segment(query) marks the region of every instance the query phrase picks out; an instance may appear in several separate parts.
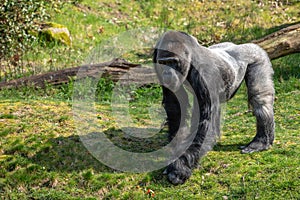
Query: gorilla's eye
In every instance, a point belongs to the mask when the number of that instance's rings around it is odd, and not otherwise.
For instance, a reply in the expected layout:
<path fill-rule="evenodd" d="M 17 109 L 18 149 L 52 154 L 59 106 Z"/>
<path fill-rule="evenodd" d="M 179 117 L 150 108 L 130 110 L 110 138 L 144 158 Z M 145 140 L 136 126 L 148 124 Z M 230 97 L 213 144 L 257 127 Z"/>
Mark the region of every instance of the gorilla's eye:
<path fill-rule="evenodd" d="M 169 57 L 165 58 L 159 58 L 158 61 L 159 64 L 167 65 L 171 67 L 177 65 L 179 61 L 180 60 L 176 57 Z"/>
<path fill-rule="evenodd" d="M 159 64 L 168 66 L 179 72 L 182 70 L 180 70 L 179 59 L 176 57 L 169 57 L 165 58 L 159 58 L 158 61 Z"/>

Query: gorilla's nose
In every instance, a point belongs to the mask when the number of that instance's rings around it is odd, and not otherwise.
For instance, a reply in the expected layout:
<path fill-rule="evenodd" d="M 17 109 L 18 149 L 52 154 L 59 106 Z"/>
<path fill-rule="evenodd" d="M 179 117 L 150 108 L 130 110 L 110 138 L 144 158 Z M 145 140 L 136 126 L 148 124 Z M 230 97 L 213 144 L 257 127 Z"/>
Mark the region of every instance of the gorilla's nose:
<path fill-rule="evenodd" d="M 164 71 L 163 74 L 163 81 L 166 85 L 170 85 L 172 81 L 172 72 L 170 71 Z"/>

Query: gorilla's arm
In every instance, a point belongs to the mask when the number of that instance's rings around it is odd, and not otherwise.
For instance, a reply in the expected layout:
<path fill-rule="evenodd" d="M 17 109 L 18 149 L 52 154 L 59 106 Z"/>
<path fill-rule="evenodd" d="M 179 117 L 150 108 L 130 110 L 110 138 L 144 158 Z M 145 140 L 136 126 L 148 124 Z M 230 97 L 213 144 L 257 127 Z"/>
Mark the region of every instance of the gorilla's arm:
<path fill-rule="evenodd" d="M 196 132 L 195 138 L 194 138 L 192 143 L 182 156 L 180 156 L 176 161 L 169 165 L 166 171 L 169 181 L 176 185 L 184 183 L 190 176 L 193 168 L 197 167 L 199 159 L 208 151 L 210 150 L 215 142 L 217 137 L 220 133 L 220 115 L 219 94 L 216 88 L 212 89 L 209 85 L 216 85 L 216 74 L 210 74 L 212 75 L 207 74 L 207 79 L 200 75 L 199 71 L 193 67 L 187 78 L 194 92 L 194 104 L 198 104 L 193 106 L 193 114 L 191 124 L 191 130 Z M 199 115 L 196 118 L 195 115 Z"/>
<path fill-rule="evenodd" d="M 188 115 L 187 110 L 189 106 L 188 98 L 187 94 L 182 85 L 180 88 L 176 93 L 174 93 L 167 88 L 163 86 L 162 88 L 163 90 L 163 101 L 162 103 L 166 112 L 167 116 L 167 120 L 169 129 L 169 134 L 168 136 L 170 141 L 174 138 L 180 127 L 180 125 L 182 129 L 186 124 L 187 115 Z"/>
<path fill-rule="evenodd" d="M 175 161 L 167 167 L 166 171 L 169 181 L 175 184 L 179 184 L 183 183 L 190 177 L 192 169 L 197 166 L 199 158 L 211 148 L 220 132 L 220 103 L 232 98 L 244 79 L 246 83 L 248 94 L 248 102 L 253 108 L 253 113 L 256 118 L 256 135 L 250 143 L 243 148 L 242 153 L 249 153 L 268 149 L 273 142 L 274 138 L 274 114 L 273 109 L 274 93 L 274 88 L 272 79 L 273 71 L 270 61 L 265 51 L 255 44 L 250 44 L 236 45 L 232 43 L 223 43 L 206 48 L 198 44 L 194 38 L 184 33 L 173 31 L 166 32 L 157 44 L 153 59 L 158 77 L 163 86 L 163 103 L 166 110 L 169 124 L 169 139 L 171 139 L 177 134 L 183 134 L 185 135 L 197 133 L 192 143 L 184 153 Z M 186 81 L 190 84 L 186 88 L 193 92 L 194 98 L 193 115 L 191 121 L 191 133 L 186 128 L 188 101 L 188 97 L 183 86 Z"/>

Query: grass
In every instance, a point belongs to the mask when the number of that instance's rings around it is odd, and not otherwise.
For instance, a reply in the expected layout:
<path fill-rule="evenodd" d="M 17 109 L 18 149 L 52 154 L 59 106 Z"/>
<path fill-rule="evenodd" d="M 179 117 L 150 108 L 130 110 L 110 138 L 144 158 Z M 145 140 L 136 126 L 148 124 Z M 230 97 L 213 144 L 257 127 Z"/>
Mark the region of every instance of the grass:
<path fill-rule="evenodd" d="M 213 150 L 201 160 L 201 164 L 186 184 L 174 187 L 168 183 L 161 170 L 145 173 L 128 173 L 114 170 L 97 161 L 83 145 L 76 131 L 76 123 L 73 118 L 72 108 L 73 82 L 59 87 L 48 86 L 44 89 L 25 87 L 18 90 L 0 90 L 0 199 L 144 199 L 148 198 L 159 199 L 300 199 L 300 146 L 299 135 L 300 103 L 300 62 L 299 53 L 272 61 L 275 71 L 274 77 L 276 92 L 275 108 L 276 130 L 276 140 L 271 150 L 248 155 L 240 154 L 238 147 L 250 141 L 255 133 L 255 118 L 248 112 L 246 90 L 244 84 L 233 100 L 226 104 L 226 113 L 223 120 L 222 136 Z M 281 25 L 299 21 L 299 3 L 292 1 L 288 4 L 280 5 L 270 1 L 263 1 L 259 4 L 253 1 L 237 1 L 233 4 L 225 1 L 177 1 L 176 3 L 169 1 L 162 3 L 156 0 L 146 1 L 97 1 L 85 0 L 76 5 L 67 4 L 60 10 L 52 13 L 52 21 L 66 25 L 69 28 L 73 38 L 73 47 L 37 43 L 34 50 L 28 53 L 26 58 L 37 73 L 82 64 L 94 46 L 121 32 L 143 26 L 151 26 L 175 29 L 186 31 L 197 37 L 203 45 L 229 40 L 238 43 L 246 42 L 264 35 L 277 29 Z M 96 94 L 96 123 L 105 130 L 105 134 L 118 146 L 135 152 L 155 150 L 164 144 L 164 132 L 146 140 L 140 139 L 129 140 L 124 134 L 112 115 L 111 96 L 114 85 L 110 81 L 100 80 Z M 157 111 L 151 113 L 151 109 L 158 109 L 150 105 L 159 105 L 161 98 L 161 91 L 157 86 L 133 89 L 129 99 L 129 114 L 132 118 L 136 128 L 142 128 L 153 124 L 158 125 L 162 120 L 152 122 L 151 118 Z M 140 54 L 132 56 L 132 61 L 139 62 Z M 148 188 L 153 190 L 155 195 L 151 198 L 147 193 Z"/>

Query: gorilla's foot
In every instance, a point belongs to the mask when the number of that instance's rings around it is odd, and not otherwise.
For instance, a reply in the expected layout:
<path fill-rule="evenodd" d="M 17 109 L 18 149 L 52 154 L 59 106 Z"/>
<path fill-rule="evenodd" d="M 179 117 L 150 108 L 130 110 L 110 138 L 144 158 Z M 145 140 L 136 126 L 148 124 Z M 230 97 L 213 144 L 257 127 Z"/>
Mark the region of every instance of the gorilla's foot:
<path fill-rule="evenodd" d="M 269 149 L 269 148 L 271 145 L 264 143 L 260 141 L 253 141 L 248 144 L 248 145 L 240 147 L 242 148 L 241 153 L 246 154 L 246 153 L 250 153 L 262 151 Z"/>
<path fill-rule="evenodd" d="M 191 175 L 192 174 L 192 170 L 187 166 L 179 159 L 173 163 L 168 166 L 164 173 L 165 175 L 166 173 L 169 182 L 175 185 L 183 184 Z"/>

